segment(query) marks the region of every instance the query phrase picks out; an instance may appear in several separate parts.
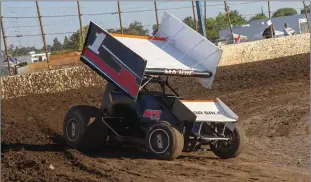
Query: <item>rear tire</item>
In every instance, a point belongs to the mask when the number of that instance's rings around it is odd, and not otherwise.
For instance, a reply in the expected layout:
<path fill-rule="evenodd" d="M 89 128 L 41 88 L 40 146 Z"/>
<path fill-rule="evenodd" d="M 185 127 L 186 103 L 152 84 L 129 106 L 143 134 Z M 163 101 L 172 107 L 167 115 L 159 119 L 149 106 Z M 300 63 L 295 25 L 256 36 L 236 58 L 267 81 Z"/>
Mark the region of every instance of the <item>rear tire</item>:
<path fill-rule="evenodd" d="M 176 129 L 166 122 L 160 122 L 150 127 L 147 133 L 146 138 L 147 149 L 152 155 L 158 159 L 168 160 L 172 160 L 177 158 L 182 152 L 184 145 L 184 138 L 181 132 Z"/>
<path fill-rule="evenodd" d="M 98 148 L 102 146 L 106 143 L 108 134 L 108 129 L 106 125 L 101 121 L 101 111 L 97 108 L 92 106 L 82 105 L 77 105 L 79 106 L 74 106 L 69 109 L 65 116 L 64 120 L 63 133 L 65 140 L 68 145 L 72 147 L 83 151 L 90 150 Z"/>
<path fill-rule="evenodd" d="M 217 142 L 218 147 L 210 143 L 210 148 L 215 155 L 223 159 L 234 158 L 241 154 L 241 153 L 244 148 L 245 143 L 246 141 L 246 137 L 245 133 L 243 129 L 240 125 L 237 124 L 236 127 L 233 132 L 227 128 L 225 131 L 225 135 L 229 137 L 230 136 L 232 137 L 231 144 L 225 146 L 225 142 L 227 141 L 221 141 Z"/>

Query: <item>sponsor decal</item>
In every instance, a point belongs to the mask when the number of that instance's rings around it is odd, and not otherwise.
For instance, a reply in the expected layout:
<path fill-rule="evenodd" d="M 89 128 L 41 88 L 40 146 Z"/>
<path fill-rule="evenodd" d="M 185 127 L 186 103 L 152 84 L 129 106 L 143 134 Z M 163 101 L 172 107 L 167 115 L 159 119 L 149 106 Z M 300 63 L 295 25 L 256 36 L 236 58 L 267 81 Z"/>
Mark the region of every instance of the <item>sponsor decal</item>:
<path fill-rule="evenodd" d="M 137 96 L 139 87 L 134 73 L 125 65 L 123 65 L 121 60 L 108 49 L 107 45 L 113 44 L 115 40 L 108 37 L 106 33 L 100 31 L 95 33 L 94 38 L 90 39 L 87 46 L 83 51 L 83 55 L 85 56 L 102 71 L 114 82 L 121 86 L 121 88 L 135 98 Z"/>
<path fill-rule="evenodd" d="M 143 117 L 146 118 L 151 118 L 149 119 L 154 120 L 158 121 L 160 119 L 161 111 L 162 110 L 156 110 L 146 109 L 144 112 Z"/>
<path fill-rule="evenodd" d="M 196 115 L 217 115 L 221 113 L 218 111 L 194 111 L 192 112 Z"/>
<path fill-rule="evenodd" d="M 165 69 L 165 70 L 164 74 L 179 75 L 192 75 L 193 71 L 189 70 L 185 70 L 173 69 Z"/>

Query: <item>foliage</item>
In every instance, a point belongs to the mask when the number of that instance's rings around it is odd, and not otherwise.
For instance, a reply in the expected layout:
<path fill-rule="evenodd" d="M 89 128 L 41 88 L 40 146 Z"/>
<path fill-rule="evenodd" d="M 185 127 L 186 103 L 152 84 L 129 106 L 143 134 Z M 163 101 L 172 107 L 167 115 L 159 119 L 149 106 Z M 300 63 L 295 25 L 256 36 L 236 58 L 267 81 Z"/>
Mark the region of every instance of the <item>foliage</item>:
<path fill-rule="evenodd" d="M 83 41 L 85 40 L 88 29 L 88 25 L 83 27 L 83 40 L 82 42 L 80 31 L 80 29 L 78 30 L 69 37 L 69 40 L 66 36 L 64 39 L 64 43 L 63 50 L 81 50 L 84 43 Z M 127 28 L 123 29 L 124 34 L 141 35 L 147 35 L 149 34 L 149 30 L 148 29 L 144 29 L 143 25 L 139 22 L 135 21 Z M 111 33 L 121 33 L 121 30 L 119 29 L 108 29 L 107 31 Z"/>
<path fill-rule="evenodd" d="M 265 15 L 261 13 L 259 13 L 254 16 L 250 18 L 249 23 L 251 21 L 263 19 L 267 19 L 269 18 Z"/>
<path fill-rule="evenodd" d="M 207 18 L 206 27 L 206 35 L 209 40 L 214 41 L 219 38 L 219 31 L 218 24 L 216 20 L 217 19 L 211 18 Z"/>
<path fill-rule="evenodd" d="M 76 50 L 81 51 L 88 29 L 88 25 L 83 27 L 83 39 L 81 39 L 80 29 L 75 32 L 69 37 L 65 36 L 63 42 L 63 44 L 55 37 L 53 41 L 53 45 L 47 45 L 47 49 L 52 54 L 56 54 L 64 52 L 71 50 Z M 213 41 L 219 38 L 219 30 L 223 29 L 228 27 L 227 15 L 224 13 L 220 13 L 214 18 L 208 18 L 206 24 L 206 32 L 209 39 Z M 145 29 L 141 22 L 135 21 L 129 25 L 129 27 L 123 29 L 123 34 L 142 35 L 149 35 L 149 30 Z M 35 51 L 37 53 L 43 53 L 45 52 L 44 48 L 38 49 L 34 47 L 14 47 L 14 45 L 10 45 L 8 52 L 15 56 L 25 55 L 31 51 Z M 236 10 L 230 12 L 231 23 L 233 26 L 246 24 L 247 20 Z M 186 17 L 183 21 L 192 28 L 195 29 L 196 23 L 192 17 Z M 121 29 L 108 29 L 108 32 L 113 33 L 121 33 Z M 153 25 L 153 31 L 152 33 L 154 36 L 157 31 L 156 25 Z"/>
<path fill-rule="evenodd" d="M 199 25 L 197 21 L 195 22 L 193 18 L 190 16 L 185 18 L 184 18 L 183 22 L 193 29 L 195 30 L 196 24 L 198 24 L 198 28 L 199 30 Z"/>
<path fill-rule="evenodd" d="M 306 5 L 307 13 L 310 13 L 310 8 L 311 7 L 307 6 Z M 300 10 L 302 11 L 299 13 L 304 14 L 305 13 L 305 9 L 304 8 Z"/>
<path fill-rule="evenodd" d="M 274 12 L 272 17 L 278 17 L 285 16 L 289 16 L 293 15 L 298 14 L 296 10 L 293 8 L 281 8 L 279 9 L 275 12 Z"/>
<path fill-rule="evenodd" d="M 70 49 L 71 49 L 71 43 L 67 37 L 68 36 L 65 36 L 63 44 L 63 49 L 67 50 Z"/>
<path fill-rule="evenodd" d="M 142 26 L 141 22 L 134 21 L 134 22 L 130 24 L 128 28 L 124 28 L 123 31 L 124 34 L 137 35 L 141 35 L 146 36 L 144 35 L 149 35 L 149 31 L 148 29 L 144 29 L 143 24 Z M 121 29 L 108 29 L 108 32 L 113 33 L 121 33 Z"/>
<path fill-rule="evenodd" d="M 53 39 L 53 44 L 51 48 L 52 53 L 54 51 L 61 51 L 62 49 L 62 45 L 58 40 L 56 36 L 54 40 Z"/>
<path fill-rule="evenodd" d="M 232 10 L 234 11 L 230 11 L 229 16 L 230 16 L 231 24 L 234 26 L 243 25 L 248 23 L 248 21 L 236 10 Z M 229 27 L 228 23 L 228 19 L 226 14 L 224 13 L 219 13 L 217 17 L 216 18 L 217 24 L 218 24 L 220 29 L 223 29 Z"/>
<path fill-rule="evenodd" d="M 206 24 L 206 30 L 207 38 L 212 41 L 214 41 L 219 38 L 219 32 L 220 30 L 228 27 L 228 21 L 227 14 L 225 13 L 220 13 L 214 18 L 208 18 Z M 229 16 L 230 14 L 231 24 L 234 26 L 247 24 L 249 22 L 236 10 L 232 11 L 230 11 Z M 196 24 L 193 18 L 189 16 L 189 17 L 184 18 L 183 21 L 186 24 L 190 27 L 194 29 L 195 29 L 195 24 Z M 156 32 L 156 25 L 153 25 L 153 36 Z M 198 23 L 198 28 L 199 30 L 200 26 Z"/>
<path fill-rule="evenodd" d="M 16 45 L 15 49 L 13 44 L 11 44 L 10 46 L 9 44 L 8 53 L 12 55 L 10 56 L 20 56 L 25 55 L 29 52 L 34 51 L 37 53 L 43 53 L 44 51 L 43 47 L 42 49 L 36 49 L 34 46 L 30 47 L 17 47 Z"/>

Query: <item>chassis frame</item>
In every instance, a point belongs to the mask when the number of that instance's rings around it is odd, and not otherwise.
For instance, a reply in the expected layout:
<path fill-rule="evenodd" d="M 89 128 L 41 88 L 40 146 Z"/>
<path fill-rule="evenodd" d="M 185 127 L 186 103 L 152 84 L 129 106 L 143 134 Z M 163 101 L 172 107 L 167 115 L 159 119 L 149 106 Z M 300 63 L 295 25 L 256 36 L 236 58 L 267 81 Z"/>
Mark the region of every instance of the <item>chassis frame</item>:
<path fill-rule="evenodd" d="M 190 147 L 185 147 L 183 151 L 193 151 L 200 150 L 202 144 L 206 145 L 214 143 L 218 141 L 226 141 L 231 139 L 225 136 L 225 131 L 227 127 L 228 123 L 223 124 L 215 122 L 201 122 L 189 121 L 186 125 L 181 121 L 177 119 L 178 121 L 173 122 L 167 121 L 171 124 L 178 128 L 178 129 L 185 137 L 185 144 L 187 142 L 191 143 Z M 163 99 L 167 98 L 184 99 L 178 93 L 169 83 L 169 76 L 164 76 L 145 75 L 140 88 L 140 92 L 143 91 L 154 97 L 154 92 L 148 89 L 148 85 L 153 84 L 158 84 L 160 87 L 160 91 L 155 93 L 159 96 Z M 103 101 L 101 106 L 101 110 L 104 115 L 101 120 L 112 132 L 110 136 L 112 140 L 122 142 L 137 144 L 145 144 L 145 140 L 143 138 L 128 136 L 124 136 L 118 133 L 113 127 L 109 125 L 108 120 L 121 120 L 127 118 L 121 117 L 112 117 L 107 114 L 107 109 L 103 104 L 108 98 L 104 96 Z M 149 126 L 155 123 L 153 122 L 149 123 L 142 123 L 142 125 L 147 125 L 147 127 L 141 126 L 145 128 L 145 132 Z M 164 109 L 169 110 L 164 105 L 164 104 L 159 103 Z M 233 131 L 234 127 L 235 126 L 231 126 L 230 130 Z M 167 94 L 167 91 L 169 91 L 174 94 Z M 204 125 L 205 132 L 202 132 Z M 105 92 L 110 92 L 110 90 L 105 90 Z M 189 122 L 194 124 L 192 126 Z M 215 132 L 215 126 L 217 127 Z M 220 132 L 216 130 L 221 130 Z"/>

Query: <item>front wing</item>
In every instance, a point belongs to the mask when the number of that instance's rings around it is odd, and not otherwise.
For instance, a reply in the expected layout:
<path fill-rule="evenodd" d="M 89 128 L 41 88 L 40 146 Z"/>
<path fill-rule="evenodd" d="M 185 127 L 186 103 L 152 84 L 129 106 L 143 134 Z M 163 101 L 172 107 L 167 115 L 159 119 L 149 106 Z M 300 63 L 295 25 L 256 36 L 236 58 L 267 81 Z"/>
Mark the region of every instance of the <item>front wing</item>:
<path fill-rule="evenodd" d="M 192 132 L 197 135 L 199 135 L 202 125 L 203 122 L 212 122 L 225 123 L 225 126 L 232 131 L 235 129 L 237 120 L 238 120 L 238 116 L 226 105 L 218 98 L 215 98 L 217 99 L 212 101 L 200 100 L 202 101 L 194 100 L 182 100 L 181 102 L 196 115 L 196 119 L 192 129 Z"/>
<path fill-rule="evenodd" d="M 235 122 L 238 120 L 238 116 L 227 106 L 218 98 L 215 98 L 217 99 L 212 101 L 202 100 L 181 100 L 181 102 L 197 116 L 195 122 Z"/>

